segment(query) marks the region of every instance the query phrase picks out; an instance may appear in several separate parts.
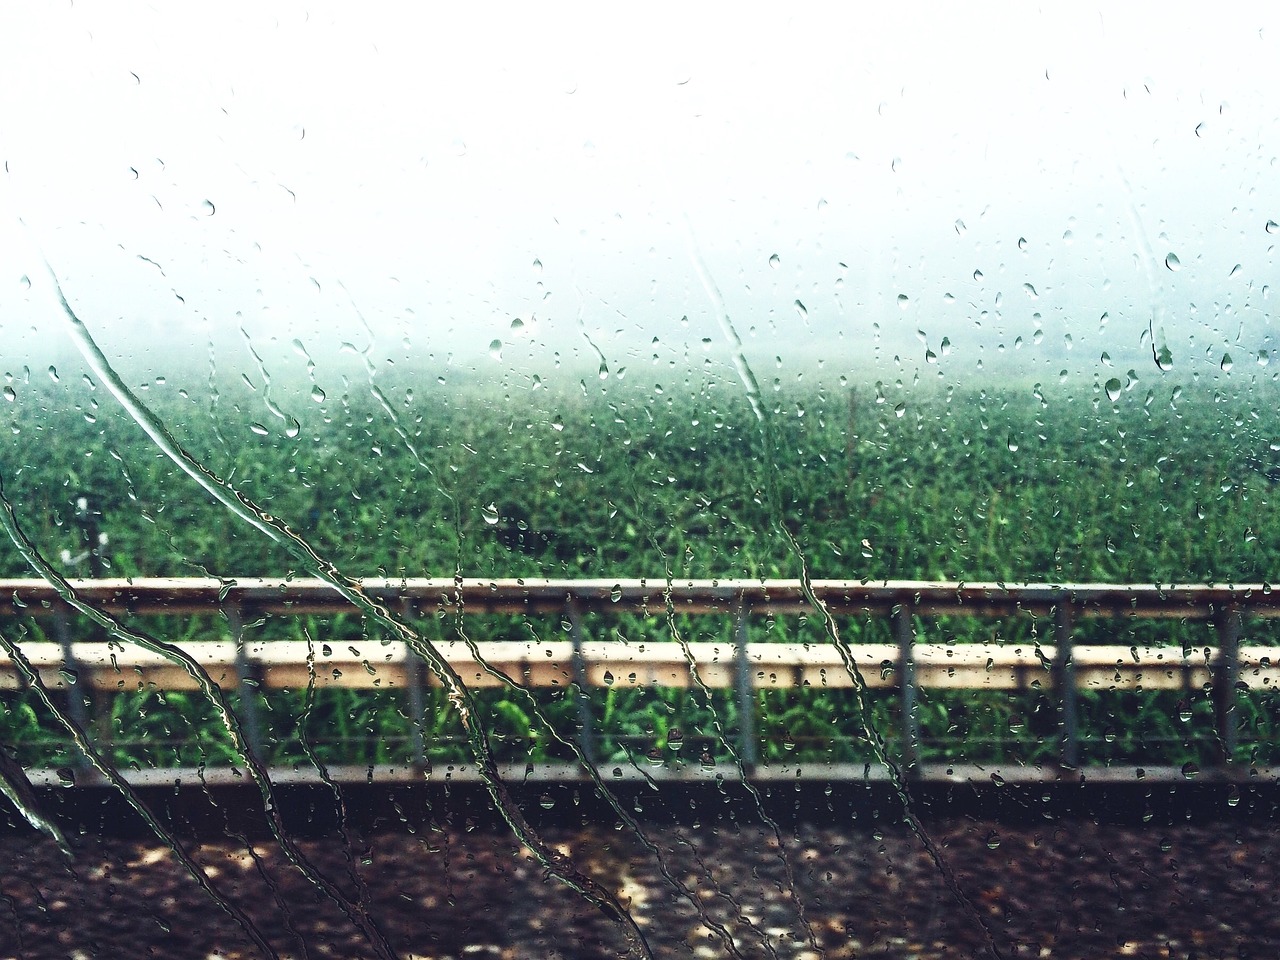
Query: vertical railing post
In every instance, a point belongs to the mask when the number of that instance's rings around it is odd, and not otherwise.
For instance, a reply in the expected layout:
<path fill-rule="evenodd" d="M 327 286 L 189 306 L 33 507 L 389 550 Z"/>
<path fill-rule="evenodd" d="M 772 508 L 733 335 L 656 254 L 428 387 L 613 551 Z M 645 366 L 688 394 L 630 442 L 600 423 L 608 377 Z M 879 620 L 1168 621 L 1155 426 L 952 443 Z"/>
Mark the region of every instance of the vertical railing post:
<path fill-rule="evenodd" d="M 901 723 L 901 733 L 902 741 L 900 759 L 904 775 L 911 777 L 919 774 L 919 745 L 920 733 L 918 713 L 918 698 L 914 654 L 915 633 L 914 626 L 914 604 L 907 599 L 894 608 L 893 619 L 898 647 L 898 657 L 899 690 L 902 716 Z"/>
<path fill-rule="evenodd" d="M 64 664 L 66 689 L 66 699 L 70 718 L 87 734 L 93 736 L 89 724 L 88 703 L 92 688 L 91 677 L 81 672 L 73 650 L 68 609 L 63 605 L 55 616 L 55 631 L 61 650 Z M 83 768 L 91 766 L 87 756 L 80 754 L 76 760 L 76 765 Z M 110 735 L 109 723 L 110 719 L 108 714 L 108 735 Z"/>
<path fill-rule="evenodd" d="M 422 658 L 406 643 L 405 660 L 406 684 L 408 689 L 411 747 L 411 765 L 418 771 L 426 769 L 425 714 L 424 665 Z M 405 623 L 416 629 L 419 611 L 417 601 L 406 598 L 402 603 L 402 612 Z"/>
<path fill-rule="evenodd" d="M 1073 654 L 1073 635 L 1075 612 L 1071 598 L 1064 593 L 1058 599 L 1054 609 L 1054 641 L 1056 649 L 1052 669 L 1054 681 L 1061 707 L 1061 742 L 1060 763 L 1063 768 L 1071 770 L 1079 769 L 1080 755 L 1077 682 Z"/>
<path fill-rule="evenodd" d="M 571 628 L 573 682 L 576 689 L 576 698 L 579 723 L 579 746 L 584 759 L 591 764 L 596 764 L 596 755 L 592 707 L 587 680 L 586 662 L 583 651 L 583 634 L 580 608 L 576 600 L 570 598 L 565 605 Z"/>
<path fill-rule="evenodd" d="M 1243 625 L 1243 618 L 1238 606 L 1230 605 L 1214 619 L 1219 643 L 1219 655 L 1213 666 L 1213 692 L 1216 730 L 1219 746 L 1219 763 L 1225 765 L 1233 761 L 1238 741 L 1237 686 L 1239 679 L 1239 643 Z"/>
<path fill-rule="evenodd" d="M 749 631 L 745 600 L 740 596 L 734 607 L 735 669 L 735 682 L 738 716 L 738 753 L 741 764 L 747 772 L 753 771 L 758 762 L 758 748 L 755 726 L 755 693 L 751 666 L 748 653 Z"/>
<path fill-rule="evenodd" d="M 256 759 L 262 759 L 263 734 L 258 701 L 259 679 L 253 665 L 249 660 L 245 649 L 243 612 L 239 603 L 232 602 L 223 608 L 235 645 L 235 657 L 234 662 L 244 733 L 248 748 Z"/>

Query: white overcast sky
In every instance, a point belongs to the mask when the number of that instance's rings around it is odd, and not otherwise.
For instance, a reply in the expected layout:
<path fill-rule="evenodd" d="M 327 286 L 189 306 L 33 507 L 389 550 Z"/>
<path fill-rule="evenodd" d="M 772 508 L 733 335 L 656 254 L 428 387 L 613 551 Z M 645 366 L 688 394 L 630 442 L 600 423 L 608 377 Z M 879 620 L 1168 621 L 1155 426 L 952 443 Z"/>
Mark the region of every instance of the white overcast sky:
<path fill-rule="evenodd" d="M 693 263 L 696 250 L 752 356 L 853 368 L 870 361 L 914 370 L 949 337 L 948 375 L 961 380 L 981 358 L 1058 369 L 1093 369 L 1104 350 L 1126 367 L 1150 359 L 1148 325 L 1191 365 L 1269 349 L 1280 215 L 1280 18 L 1269 5 L 1085 4 L 821 4 L 797 11 L 778 4 L 583 5 L 138 3 L 8 3 L 0 14 L 0 339 L 7 372 L 69 355 L 40 252 L 63 280 L 68 297 L 107 351 L 160 373 L 179 356 L 204 356 L 212 331 L 231 368 L 249 365 L 242 326 L 265 357 L 286 356 L 295 337 L 320 361 L 347 341 L 376 360 L 493 365 L 593 359 L 589 336 L 614 368 L 709 355 L 728 363 L 727 343 Z"/>

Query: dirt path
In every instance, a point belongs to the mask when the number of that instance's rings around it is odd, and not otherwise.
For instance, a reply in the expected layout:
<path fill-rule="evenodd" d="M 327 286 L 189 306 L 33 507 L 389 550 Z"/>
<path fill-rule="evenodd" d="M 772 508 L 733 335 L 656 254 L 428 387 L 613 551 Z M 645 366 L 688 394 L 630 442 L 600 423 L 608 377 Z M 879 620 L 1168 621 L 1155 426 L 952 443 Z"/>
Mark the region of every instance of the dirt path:
<path fill-rule="evenodd" d="M 654 858 L 628 833 L 603 829 L 549 830 L 545 833 L 628 904 L 658 957 L 731 957 L 731 947 L 712 927 L 720 926 L 744 958 L 975 957 L 985 949 L 980 915 L 1003 957 L 1272 957 L 1280 955 L 1279 833 L 1272 824 L 1133 828 L 1066 822 L 1033 828 L 963 821 L 932 830 L 974 912 L 961 907 L 916 839 L 903 830 L 807 828 L 786 832 L 785 847 L 795 881 L 794 896 L 771 831 L 754 825 L 695 830 L 668 826 L 648 828 L 669 873 L 689 890 L 703 916 L 663 878 Z M 506 834 L 460 831 L 361 836 L 352 851 L 375 918 L 400 956 L 422 958 L 600 958 L 624 955 L 627 946 L 617 927 L 554 881 Z M 50 843 L 31 837 L 1 838 L 0 958 L 105 957 L 238 958 L 258 955 L 246 937 L 156 843 L 88 838 L 73 840 L 78 859 L 69 864 Z M 351 958 L 375 955 L 351 922 L 268 843 L 247 846 L 229 841 L 190 847 L 211 876 L 255 921 L 282 957 Z M 340 843 L 304 841 L 301 846 L 330 877 L 355 892 Z M 801 927 L 796 894 L 812 934 Z"/>

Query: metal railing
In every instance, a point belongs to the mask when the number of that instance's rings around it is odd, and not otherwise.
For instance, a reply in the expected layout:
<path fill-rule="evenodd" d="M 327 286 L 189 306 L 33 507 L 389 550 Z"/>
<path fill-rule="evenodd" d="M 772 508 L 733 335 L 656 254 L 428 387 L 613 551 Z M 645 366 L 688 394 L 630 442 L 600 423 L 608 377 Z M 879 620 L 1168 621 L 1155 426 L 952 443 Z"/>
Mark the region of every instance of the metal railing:
<path fill-rule="evenodd" d="M 917 756 L 920 734 L 916 705 L 921 688 L 1053 692 L 1060 719 L 1058 774 L 1082 768 L 1078 697 L 1081 690 L 1208 690 L 1214 702 L 1215 736 L 1222 765 L 1228 765 L 1237 747 L 1237 698 L 1243 690 L 1280 684 L 1280 647 L 1240 646 L 1243 627 L 1250 618 L 1280 618 L 1280 596 L 1267 585 L 1147 585 L 817 581 L 805 588 L 799 581 L 481 580 L 363 580 L 356 585 L 366 596 L 411 626 L 427 618 L 457 619 L 480 615 L 560 616 L 569 640 L 436 641 L 436 647 L 470 687 L 499 686 L 499 672 L 524 686 L 576 690 L 580 749 L 594 760 L 597 740 L 588 689 L 595 687 L 692 686 L 733 690 L 737 709 L 737 754 L 749 770 L 759 762 L 756 728 L 757 691 L 764 689 L 847 689 L 859 683 L 870 689 L 890 689 L 900 698 L 899 762 L 910 775 L 929 775 Z M 413 717 L 422 717 L 425 690 L 440 682 L 402 641 L 246 641 L 244 626 L 265 617 L 354 614 L 352 606 L 328 585 L 316 580 L 135 579 L 71 581 L 78 599 L 122 619 L 221 614 L 219 637 L 179 643 L 224 687 L 239 688 L 251 740 L 261 738 L 261 724 L 253 712 L 257 690 L 344 687 L 404 690 Z M 73 636 L 77 615 L 52 586 L 37 580 L 0 580 L 0 631 L 17 618 L 51 622 L 57 642 L 23 642 L 21 648 L 48 687 L 65 690 L 73 718 L 86 721 L 85 692 L 191 688 L 196 685 L 180 666 L 142 648 Z M 857 681 L 836 644 L 752 642 L 753 618 L 828 613 L 834 621 L 888 619 L 894 643 L 854 643 L 847 650 L 859 668 Z M 1120 620 L 1173 618 L 1212 624 L 1219 642 L 1206 646 L 1075 645 L 1073 637 L 1084 618 Z M 625 614 L 654 619 L 656 635 L 671 637 L 665 618 L 688 614 L 730 617 L 734 626 L 728 642 L 594 641 L 586 638 L 584 616 Z M 917 621 L 955 616 L 1000 619 L 1030 617 L 1044 624 L 1047 642 L 924 642 L 917 635 Z M 0 660 L 0 689 L 18 689 L 25 683 L 6 656 Z M 423 737 L 415 737 L 413 767 L 425 763 Z"/>

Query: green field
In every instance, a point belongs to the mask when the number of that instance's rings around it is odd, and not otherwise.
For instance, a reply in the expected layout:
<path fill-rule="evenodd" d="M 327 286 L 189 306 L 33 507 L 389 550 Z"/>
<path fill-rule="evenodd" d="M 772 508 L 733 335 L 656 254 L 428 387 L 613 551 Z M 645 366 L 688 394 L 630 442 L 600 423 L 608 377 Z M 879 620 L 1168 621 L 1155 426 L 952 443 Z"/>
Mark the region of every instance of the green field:
<path fill-rule="evenodd" d="M 550 390 L 529 377 L 476 387 L 402 375 L 402 382 L 344 377 L 336 390 L 307 381 L 266 390 L 248 377 L 214 391 L 153 382 L 138 391 L 191 455 L 304 538 L 345 576 L 797 578 L 803 560 L 812 578 L 1115 582 L 1268 582 L 1280 567 L 1275 465 L 1280 464 L 1280 393 L 1273 382 L 1242 375 L 1180 386 L 1163 380 L 1125 390 L 1101 380 L 972 389 L 868 383 L 805 387 L 765 384 L 765 421 L 757 420 L 737 381 L 709 376 L 670 389 L 585 379 L 568 390 Z M 100 505 L 109 576 L 307 576 L 284 551 L 229 515 L 158 450 L 99 383 L 31 377 L 14 381 L 2 462 L 5 491 L 24 529 L 50 559 L 83 551 L 74 501 L 87 493 Z M 729 693 L 594 690 L 603 759 L 613 764 L 652 753 L 666 762 L 724 757 L 737 720 Z M 328 761 L 389 762 L 408 757 L 413 724 L 396 694 L 320 693 L 304 717 L 304 694 L 271 694 L 265 714 L 274 759 L 302 758 L 301 735 Z M 1057 716 L 1046 697 L 929 696 L 920 705 L 924 759 L 1053 759 Z M 1212 708 L 1206 691 L 1187 699 L 1155 693 L 1083 697 L 1088 759 L 1174 764 L 1209 756 Z M 98 731 L 110 731 L 117 761 L 145 765 L 226 761 L 207 703 L 191 695 L 150 693 L 99 702 Z M 872 755 L 851 693 L 769 693 L 757 696 L 762 758 L 860 761 Z M 559 694 L 480 696 L 497 755 L 512 760 L 566 757 L 541 720 L 570 732 L 575 709 Z M 3 728 L 28 762 L 73 760 L 65 740 L 28 694 L 5 698 Z M 1205 644 L 1213 641 L 1202 624 L 1132 622 L 1082 624 L 1078 642 Z M 1276 698 L 1259 692 L 1242 701 L 1241 759 L 1272 762 Z M 1034 629 L 1028 622 L 932 621 L 917 626 L 924 639 L 1017 641 Z M 432 758 L 462 759 L 467 753 L 456 718 L 437 694 L 423 728 Z M 562 625 L 475 617 L 465 625 L 472 638 L 554 635 Z M 759 623 L 752 638 L 826 643 L 816 616 Z M 670 639 L 665 623 L 624 617 L 586 624 L 592 636 Z M 355 614 L 309 624 L 313 637 L 379 636 Z M 150 624 L 171 640 L 225 629 L 214 616 Z M 685 639 L 730 639 L 728 622 L 684 617 L 675 623 Z M 896 702 L 888 695 L 870 698 L 870 721 L 892 741 L 897 732 Z M 888 624 L 856 622 L 841 627 L 850 641 L 889 641 Z M 0 551 L 0 576 L 32 575 L 15 549 Z M 251 624 L 256 635 L 300 637 L 297 621 Z M 35 620 L 4 624 L 14 639 L 42 638 Z M 421 626 L 430 638 L 451 638 L 460 625 L 438 620 Z M 1247 625 L 1245 643 L 1273 643 L 1269 624 Z M 207 732 L 203 748 L 184 742 L 196 728 Z"/>

